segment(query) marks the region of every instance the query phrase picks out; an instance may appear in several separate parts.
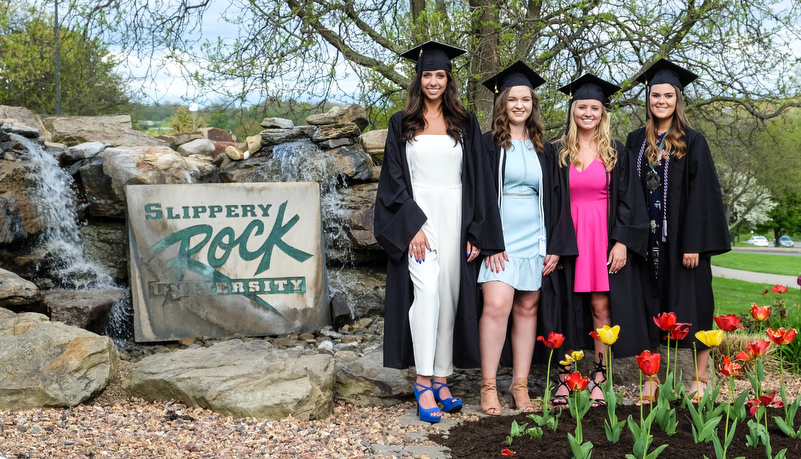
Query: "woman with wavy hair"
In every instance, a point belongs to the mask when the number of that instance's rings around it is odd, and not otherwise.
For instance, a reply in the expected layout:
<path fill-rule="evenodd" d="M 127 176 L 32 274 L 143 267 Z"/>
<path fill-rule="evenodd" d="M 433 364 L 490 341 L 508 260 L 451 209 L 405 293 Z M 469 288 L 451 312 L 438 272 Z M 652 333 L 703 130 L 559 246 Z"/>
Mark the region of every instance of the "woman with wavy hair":
<path fill-rule="evenodd" d="M 686 116 L 682 90 L 698 76 L 666 59 L 660 59 L 635 79 L 646 84 L 646 126 L 628 134 L 626 144 L 632 155 L 632 167 L 636 170 L 649 217 L 651 230 L 648 248 L 648 310 L 654 315 L 660 312 L 674 312 L 680 322 L 689 324 L 689 335 L 678 345 L 697 348 L 697 367 L 689 391 L 700 398 L 706 390 L 709 348 L 695 338 L 696 331 L 712 329 L 714 306 L 710 257 L 730 250 L 729 234 L 718 177 L 706 139 L 690 127 Z"/>
<path fill-rule="evenodd" d="M 390 120 L 375 206 L 374 230 L 376 239 L 388 254 L 385 313 L 384 366 L 401 369 L 414 365 L 417 373 L 414 389 L 420 420 L 438 423 L 442 414 L 437 403 L 447 412 L 459 412 L 463 401 L 452 396 L 446 381 L 456 367 L 475 368 L 479 366 L 477 306 L 477 263 L 471 263 L 482 253 L 491 253 L 503 250 L 498 213 L 491 182 L 485 177 L 486 157 L 482 148 L 480 127 L 475 116 L 464 108 L 458 97 L 458 83 L 451 72 L 451 59 L 463 54 L 463 50 L 435 42 L 427 42 L 401 55 L 416 61 L 416 75 L 409 88 L 407 104 L 402 112 L 395 113 Z"/>
<path fill-rule="evenodd" d="M 557 289 L 548 277 L 555 269 L 561 255 L 576 255 L 566 198 L 562 195 L 555 152 L 550 143 L 544 141 L 539 100 L 534 89 L 545 81 L 524 63 L 519 61 L 483 83 L 496 94 L 493 116 L 492 130 L 483 135 L 484 144 L 490 158 L 490 173 L 495 185 L 503 228 L 505 251 L 485 258 L 480 270 L 478 282 L 482 284 L 483 306 L 479 327 L 482 378 L 481 391 L 481 411 L 487 414 L 499 415 L 502 410 L 497 396 L 496 377 L 510 322 L 511 355 L 513 374 L 510 392 L 511 408 L 530 413 L 534 409 L 528 391 L 528 376 L 535 347 L 538 324 L 546 332 L 554 330 L 559 314 L 559 303 L 555 294 Z M 541 308 L 542 299 L 549 302 Z M 540 295 L 546 289 L 550 295 Z"/>
<path fill-rule="evenodd" d="M 612 349 L 617 357 L 633 356 L 650 347 L 649 329 L 642 305 L 642 291 L 638 271 L 630 268 L 631 257 L 644 257 L 647 238 L 647 223 L 641 195 L 630 185 L 635 180 L 628 163 L 628 155 L 622 143 L 611 138 L 609 117 L 605 105 L 620 88 L 591 74 L 586 75 L 559 89 L 570 96 L 567 130 L 559 142 L 559 164 L 569 192 L 570 206 L 578 250 L 578 257 L 564 261 L 567 290 L 564 323 L 567 349 L 588 347 L 589 331 L 605 326 L 620 325 L 623 331 Z M 592 346 L 596 360 L 592 397 L 595 405 L 605 404 L 599 384 L 606 381 L 606 346 L 598 340 Z M 561 381 L 554 399 L 554 404 L 567 404 L 567 389 Z M 560 382 L 570 370 L 560 366 Z"/>

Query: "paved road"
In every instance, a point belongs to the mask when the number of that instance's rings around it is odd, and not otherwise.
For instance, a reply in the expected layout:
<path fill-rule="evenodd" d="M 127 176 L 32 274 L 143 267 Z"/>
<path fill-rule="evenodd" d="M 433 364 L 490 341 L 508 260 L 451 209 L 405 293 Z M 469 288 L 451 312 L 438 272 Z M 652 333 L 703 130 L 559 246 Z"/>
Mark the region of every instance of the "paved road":
<path fill-rule="evenodd" d="M 796 276 L 792 276 L 758 273 L 727 268 L 712 266 L 712 272 L 713 276 L 756 283 L 765 284 L 783 285 L 791 289 L 799 289 Z"/>

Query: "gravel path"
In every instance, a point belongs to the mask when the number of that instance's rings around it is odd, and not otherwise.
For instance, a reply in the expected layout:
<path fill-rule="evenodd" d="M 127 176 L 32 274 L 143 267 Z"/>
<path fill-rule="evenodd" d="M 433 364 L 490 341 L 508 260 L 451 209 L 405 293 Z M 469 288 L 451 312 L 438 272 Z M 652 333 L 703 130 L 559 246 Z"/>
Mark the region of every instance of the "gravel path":
<path fill-rule="evenodd" d="M 390 407 L 358 407 L 341 403 L 335 405 L 334 414 L 325 420 L 313 421 L 300 421 L 290 418 L 279 421 L 263 421 L 226 417 L 202 408 L 187 407 L 177 402 L 150 402 L 128 396 L 122 388 L 122 382 L 136 368 L 134 363 L 122 361 L 116 378 L 100 396 L 89 403 L 70 409 L 0 410 L 0 459 L 67 458 L 151 458 L 302 458 L 382 458 L 397 457 L 441 459 L 449 457 L 446 450 L 428 440 L 428 433 L 443 433 L 458 422 L 479 419 L 477 394 L 466 394 L 466 406 L 462 413 L 446 416 L 441 423 L 433 425 L 417 421 L 413 402 L 409 402 Z M 788 397 L 792 400 L 801 393 L 801 378 L 785 374 Z M 768 374 L 765 390 L 779 389 L 779 376 Z M 634 387 L 620 387 L 625 393 L 627 403 L 631 403 L 636 392 Z M 737 382 L 737 392 L 749 386 L 746 379 Z"/>

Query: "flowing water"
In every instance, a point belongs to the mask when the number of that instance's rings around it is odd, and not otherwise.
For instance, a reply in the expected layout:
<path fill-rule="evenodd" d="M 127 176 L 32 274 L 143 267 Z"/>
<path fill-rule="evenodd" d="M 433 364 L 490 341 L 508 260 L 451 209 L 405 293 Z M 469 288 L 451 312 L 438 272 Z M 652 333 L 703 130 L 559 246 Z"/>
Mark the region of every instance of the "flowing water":
<path fill-rule="evenodd" d="M 116 289 L 120 288 L 110 276 L 103 272 L 102 268 L 87 260 L 84 255 L 84 246 L 79 224 L 76 194 L 72 187 L 73 179 L 59 165 L 58 161 L 39 145 L 24 137 L 14 134 L 9 134 L 12 139 L 25 149 L 20 162 L 25 165 L 30 182 L 34 184 L 29 197 L 35 208 L 35 214 L 43 229 L 34 250 L 38 257 L 49 260 L 49 269 L 40 275 L 49 277 L 57 287 L 75 290 L 90 290 Z M 129 290 L 125 299 L 112 307 L 106 334 L 118 343 L 132 341 L 132 308 Z"/>

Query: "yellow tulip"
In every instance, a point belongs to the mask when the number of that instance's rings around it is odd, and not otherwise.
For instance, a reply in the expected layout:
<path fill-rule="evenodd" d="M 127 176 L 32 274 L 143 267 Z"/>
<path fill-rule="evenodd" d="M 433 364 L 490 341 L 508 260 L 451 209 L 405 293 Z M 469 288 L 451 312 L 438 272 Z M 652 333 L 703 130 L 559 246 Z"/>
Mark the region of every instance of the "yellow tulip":
<path fill-rule="evenodd" d="M 695 336 L 700 341 L 704 344 L 709 347 L 715 347 L 719 346 L 722 342 L 723 334 L 723 330 L 709 330 L 707 331 L 698 331 Z"/>
<path fill-rule="evenodd" d="M 615 343 L 618 338 L 620 328 L 619 324 L 612 327 L 606 325 L 596 330 L 599 337 L 602 342 L 607 345 L 611 345 Z"/>
<path fill-rule="evenodd" d="M 565 360 L 560 361 L 559 363 L 564 366 L 570 365 L 583 359 L 584 355 L 584 351 L 578 350 L 579 351 L 574 351 L 569 355 L 565 353 Z"/>

